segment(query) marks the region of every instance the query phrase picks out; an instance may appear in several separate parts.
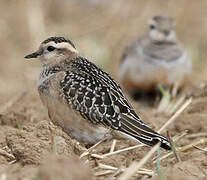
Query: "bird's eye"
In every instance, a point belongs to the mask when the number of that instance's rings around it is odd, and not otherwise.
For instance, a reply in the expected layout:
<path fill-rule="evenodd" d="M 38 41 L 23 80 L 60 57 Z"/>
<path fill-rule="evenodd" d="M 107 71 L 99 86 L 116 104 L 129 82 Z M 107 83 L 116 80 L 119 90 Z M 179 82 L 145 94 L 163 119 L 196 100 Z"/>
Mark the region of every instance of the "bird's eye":
<path fill-rule="evenodd" d="M 154 25 L 150 25 L 150 29 L 155 29 L 155 26 Z"/>
<path fill-rule="evenodd" d="M 56 48 L 52 46 L 48 46 L 47 49 L 49 52 L 54 51 Z"/>

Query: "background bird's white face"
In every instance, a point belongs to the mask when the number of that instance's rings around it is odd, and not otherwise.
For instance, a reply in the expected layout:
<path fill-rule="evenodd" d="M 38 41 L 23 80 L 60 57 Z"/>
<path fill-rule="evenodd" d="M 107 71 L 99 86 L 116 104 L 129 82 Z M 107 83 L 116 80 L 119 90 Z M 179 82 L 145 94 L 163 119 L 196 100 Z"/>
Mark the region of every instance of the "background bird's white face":
<path fill-rule="evenodd" d="M 67 58 L 72 58 L 78 54 L 78 51 L 71 45 L 67 42 L 56 43 L 52 41 L 49 42 L 45 44 L 41 44 L 39 50 L 41 53 L 41 55 L 39 57 L 43 65 L 45 65 L 54 64 L 59 62 Z"/>
<path fill-rule="evenodd" d="M 176 40 L 176 34 L 174 30 L 174 21 L 172 19 L 165 17 L 159 16 L 161 17 L 155 17 L 149 21 L 149 35 L 152 40 L 160 42 L 171 42 Z"/>

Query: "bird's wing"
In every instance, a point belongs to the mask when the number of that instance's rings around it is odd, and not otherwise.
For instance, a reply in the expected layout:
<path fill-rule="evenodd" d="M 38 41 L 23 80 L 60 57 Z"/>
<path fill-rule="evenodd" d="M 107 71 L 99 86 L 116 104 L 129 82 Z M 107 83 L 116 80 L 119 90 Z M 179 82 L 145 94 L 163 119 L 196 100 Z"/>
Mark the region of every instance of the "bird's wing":
<path fill-rule="evenodd" d="M 139 45 L 140 47 L 140 44 L 141 40 L 139 39 L 137 40 L 136 40 L 132 42 L 124 48 L 122 56 L 120 60 L 120 65 L 122 65 L 129 55 L 130 56 L 136 56 L 137 52 L 137 50 L 136 50 Z"/>
<path fill-rule="evenodd" d="M 79 111 L 82 116 L 87 119 L 93 124 L 102 123 L 106 125 L 111 126 L 107 119 L 107 114 L 113 116 L 113 110 L 111 107 L 111 98 L 109 97 L 108 88 L 104 86 L 98 81 L 94 78 L 85 73 L 73 71 L 72 72 L 71 70 L 66 72 L 66 74 L 64 78 L 60 83 L 62 90 L 65 95 L 66 100 L 68 103 L 74 110 Z M 114 128 L 118 126 L 117 124 Z"/>
<path fill-rule="evenodd" d="M 162 136 L 155 132 L 142 122 L 133 109 L 127 100 L 124 96 L 120 87 L 110 76 L 110 75 L 103 71 L 94 64 L 83 58 L 78 57 L 72 64 L 72 70 L 67 71 L 66 75 L 64 79 L 61 83 L 61 86 L 65 95 L 66 99 L 73 109 L 80 112 L 80 114 L 89 120 L 93 123 L 101 123 L 114 129 L 118 130 L 127 134 L 148 145 L 153 145 L 160 141 L 163 143 L 160 145 L 166 149 L 170 149 L 166 138 Z"/>

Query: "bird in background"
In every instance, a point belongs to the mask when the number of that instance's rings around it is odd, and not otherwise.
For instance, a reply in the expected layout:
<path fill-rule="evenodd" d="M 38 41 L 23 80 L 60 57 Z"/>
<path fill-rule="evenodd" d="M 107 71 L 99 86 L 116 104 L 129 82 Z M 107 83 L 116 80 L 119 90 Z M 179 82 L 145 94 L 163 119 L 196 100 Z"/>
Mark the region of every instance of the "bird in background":
<path fill-rule="evenodd" d="M 49 117 L 54 124 L 61 127 L 69 136 L 87 145 L 92 145 L 103 139 L 107 133 L 110 138 L 113 138 L 113 133 L 114 131 L 130 137 L 148 145 L 152 146 L 161 141 L 161 147 L 167 150 L 171 149 L 170 145 L 167 139 L 147 126 L 138 116 L 124 95 L 120 86 L 110 75 L 85 58 L 80 56 L 74 45 L 70 40 L 63 37 L 50 37 L 41 43 L 39 49 L 33 53 L 24 57 L 28 59 L 35 58 L 39 58 L 43 67 L 38 80 L 38 91 L 43 104 L 47 107 Z"/>
<path fill-rule="evenodd" d="M 148 32 L 143 36 L 137 40 L 128 45 L 124 51 L 120 64 L 118 77 L 119 81 L 123 86 L 131 95 L 136 94 L 136 92 L 145 92 L 156 91 L 157 87 L 161 85 L 166 88 L 171 89 L 174 85 L 178 86 L 178 89 L 184 86 L 186 80 L 192 70 L 192 63 L 187 53 L 181 45 L 176 38 L 175 27 L 175 23 L 173 18 L 166 15 L 160 15 L 158 16 L 154 16 L 149 22 Z"/>

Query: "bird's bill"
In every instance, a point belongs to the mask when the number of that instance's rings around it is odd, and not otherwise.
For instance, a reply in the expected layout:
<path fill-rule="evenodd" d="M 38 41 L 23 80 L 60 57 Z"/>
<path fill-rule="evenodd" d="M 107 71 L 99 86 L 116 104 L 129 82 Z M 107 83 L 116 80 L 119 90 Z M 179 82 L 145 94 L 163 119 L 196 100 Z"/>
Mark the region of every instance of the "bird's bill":
<path fill-rule="evenodd" d="M 36 52 L 30 54 L 24 57 L 25 58 L 27 59 L 36 58 L 41 55 L 40 51 L 36 51 Z"/>

